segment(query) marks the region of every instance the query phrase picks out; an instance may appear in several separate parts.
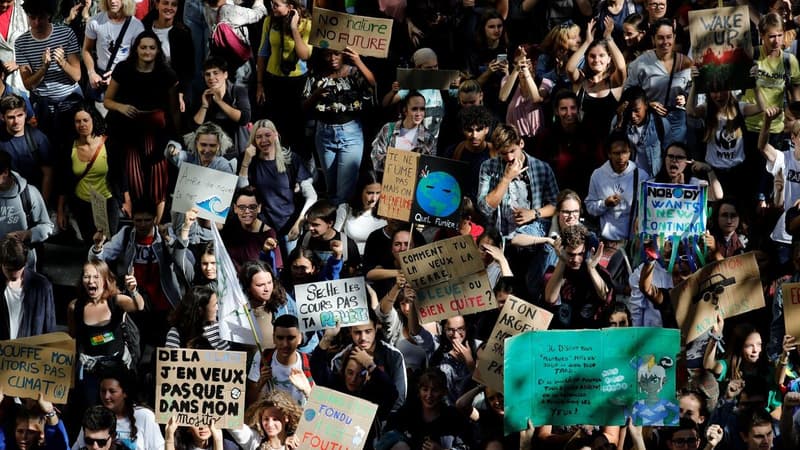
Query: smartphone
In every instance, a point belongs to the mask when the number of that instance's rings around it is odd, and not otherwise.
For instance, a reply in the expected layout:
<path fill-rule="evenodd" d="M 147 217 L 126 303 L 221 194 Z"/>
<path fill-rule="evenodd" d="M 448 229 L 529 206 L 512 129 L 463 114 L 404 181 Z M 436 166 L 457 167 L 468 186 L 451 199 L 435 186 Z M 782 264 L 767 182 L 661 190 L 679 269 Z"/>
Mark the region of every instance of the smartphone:
<path fill-rule="evenodd" d="M 506 62 L 507 60 L 507 54 L 498 54 L 496 60 L 498 62 Z"/>

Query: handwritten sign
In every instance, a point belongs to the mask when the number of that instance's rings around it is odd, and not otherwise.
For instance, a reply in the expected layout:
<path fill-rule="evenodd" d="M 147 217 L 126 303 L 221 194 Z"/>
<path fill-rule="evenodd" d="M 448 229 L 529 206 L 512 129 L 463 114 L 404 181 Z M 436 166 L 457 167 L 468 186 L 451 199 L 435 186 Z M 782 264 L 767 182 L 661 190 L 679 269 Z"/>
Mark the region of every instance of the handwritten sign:
<path fill-rule="evenodd" d="M 793 336 L 800 340 L 800 283 L 784 283 L 782 287 L 783 307 L 785 327 L 785 334 Z"/>
<path fill-rule="evenodd" d="M 402 89 L 416 90 L 421 89 L 448 89 L 460 78 L 460 72 L 455 70 L 434 70 L 418 69 L 396 68 L 396 79 L 399 83 Z"/>
<path fill-rule="evenodd" d="M 461 217 L 462 187 L 465 183 L 464 176 L 468 172 L 466 163 L 443 158 L 439 158 L 399 149 L 388 148 L 382 184 L 381 200 L 378 209 L 378 216 L 454 229 L 458 229 Z"/>
<path fill-rule="evenodd" d="M 232 174 L 192 164 L 181 164 L 177 181 L 173 195 L 172 212 L 184 213 L 193 207 L 198 207 L 198 217 L 220 223 L 224 223 L 230 208 L 234 191 L 237 185 L 238 177 Z"/>
<path fill-rule="evenodd" d="M 416 182 L 416 177 L 418 162 L 421 155 L 419 153 L 393 148 L 388 148 L 385 163 L 380 199 L 378 206 L 378 216 L 408 221 L 410 216 Z"/>
<path fill-rule="evenodd" d="M 392 32 L 392 20 L 353 15 L 315 7 L 313 11 L 312 26 L 310 42 L 315 47 L 343 50 L 348 46 L 361 56 L 371 56 L 379 58 L 387 58 Z"/>
<path fill-rule="evenodd" d="M 300 442 L 299 448 L 308 449 L 338 449 L 359 450 L 363 448 L 375 415 L 377 411 L 377 405 L 358 398 L 316 385 L 312 389 L 295 434 Z"/>
<path fill-rule="evenodd" d="M 495 308 L 496 304 L 477 246 L 471 236 L 466 235 L 438 241 L 424 246 L 413 248 L 399 254 L 401 268 L 408 282 L 417 292 L 417 299 L 415 303 L 421 323 L 428 323 L 459 315 L 464 315 Z"/>
<path fill-rule="evenodd" d="M 107 204 L 106 198 L 93 189 L 89 189 L 94 225 L 97 230 L 102 230 L 107 236 L 114 231 L 110 229 L 108 217 Z"/>
<path fill-rule="evenodd" d="M 176 416 L 180 425 L 205 426 L 215 423 L 218 428 L 237 428 L 242 426 L 244 417 L 244 409 L 246 370 L 246 352 L 161 348 L 157 348 L 156 413 L 157 422 L 165 424 L 171 416 Z"/>
<path fill-rule="evenodd" d="M 662 234 L 666 236 L 679 235 L 701 235 L 705 231 L 706 219 L 706 190 L 703 186 L 658 183 L 647 181 L 641 184 L 639 218 L 639 231 L 648 234 Z"/>
<path fill-rule="evenodd" d="M 337 327 L 337 323 L 342 326 L 362 325 L 369 323 L 368 306 L 364 277 L 358 277 L 296 285 L 295 290 L 302 331 L 314 331 Z"/>
<path fill-rule="evenodd" d="M 484 349 L 479 351 L 476 370 L 474 378 L 496 391 L 503 392 L 503 375 L 504 345 L 505 339 L 532 330 L 546 330 L 551 322 L 553 314 L 548 311 L 533 305 L 517 297 L 510 295 L 503 307 Z"/>
<path fill-rule="evenodd" d="M 754 79 L 748 75 L 753 64 L 753 54 L 748 6 L 739 6 L 689 11 L 689 29 L 693 58 L 698 67 L 700 74 L 695 80 L 699 92 L 713 92 L 743 89 L 754 86 Z"/>
<path fill-rule="evenodd" d="M 764 307 L 765 303 L 756 258 L 752 253 L 746 253 L 707 265 L 673 288 L 670 293 L 677 320 L 686 342 L 692 342 L 715 324 L 717 314 L 721 314 L 724 318 L 732 317 L 746 312 Z"/>
<path fill-rule="evenodd" d="M 6 395 L 37 399 L 40 392 L 45 400 L 57 404 L 67 404 L 69 390 L 73 385 L 73 373 L 76 359 L 75 354 L 75 342 L 67 333 L 60 332 L 0 342 L 0 385 Z"/>
<path fill-rule="evenodd" d="M 505 425 L 506 433 L 525 429 L 529 418 L 534 426 L 594 424 L 601 425 L 624 425 L 630 415 L 636 424 L 653 425 L 677 425 L 680 413 L 675 398 L 675 361 L 680 350 L 679 331 L 674 329 L 650 328 L 610 328 L 601 330 L 570 330 L 530 331 L 506 339 L 504 361 Z"/>

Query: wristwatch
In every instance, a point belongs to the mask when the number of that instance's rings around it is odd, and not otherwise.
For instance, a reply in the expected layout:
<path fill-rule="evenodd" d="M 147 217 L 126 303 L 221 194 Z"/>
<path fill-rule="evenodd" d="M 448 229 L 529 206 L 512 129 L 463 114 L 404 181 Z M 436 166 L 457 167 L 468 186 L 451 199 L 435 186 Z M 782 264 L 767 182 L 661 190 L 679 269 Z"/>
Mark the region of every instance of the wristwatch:
<path fill-rule="evenodd" d="M 539 220 L 541 217 L 541 213 L 540 209 L 536 208 L 534 210 L 535 216 L 535 220 Z"/>

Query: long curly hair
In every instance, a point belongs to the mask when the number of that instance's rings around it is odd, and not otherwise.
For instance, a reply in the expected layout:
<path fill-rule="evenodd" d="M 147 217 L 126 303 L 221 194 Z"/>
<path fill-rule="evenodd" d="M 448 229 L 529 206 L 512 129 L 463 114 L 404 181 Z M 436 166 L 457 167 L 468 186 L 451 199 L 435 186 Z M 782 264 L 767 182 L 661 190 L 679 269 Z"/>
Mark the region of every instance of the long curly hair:
<path fill-rule="evenodd" d="M 262 416 L 265 411 L 270 408 L 277 408 L 284 416 L 284 426 L 282 432 L 282 439 L 295 433 L 302 413 L 302 409 L 297 403 L 291 395 L 284 391 L 276 390 L 251 405 L 245 412 L 245 424 L 258 431 L 262 437 L 267 435 L 262 426 Z"/>

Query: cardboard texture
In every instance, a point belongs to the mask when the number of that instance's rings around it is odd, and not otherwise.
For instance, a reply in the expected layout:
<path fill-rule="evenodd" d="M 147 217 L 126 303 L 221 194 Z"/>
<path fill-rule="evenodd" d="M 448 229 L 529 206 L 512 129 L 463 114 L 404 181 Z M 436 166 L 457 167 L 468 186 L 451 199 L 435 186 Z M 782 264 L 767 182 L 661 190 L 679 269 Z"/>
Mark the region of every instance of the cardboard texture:
<path fill-rule="evenodd" d="M 377 405 L 358 398 L 316 385 L 312 389 L 310 396 L 306 404 L 295 435 L 299 441 L 299 449 L 336 449 L 359 450 L 363 448 L 375 415 L 377 411 Z"/>
<path fill-rule="evenodd" d="M 784 283 L 782 286 L 783 302 L 783 308 L 785 327 L 785 334 L 793 336 L 800 341 L 800 283 Z"/>
<path fill-rule="evenodd" d="M 107 202 L 105 198 L 93 189 L 90 189 L 90 198 L 94 224 L 97 230 L 102 230 L 106 235 L 110 235 L 110 227 L 108 219 Z"/>
<path fill-rule="evenodd" d="M 689 11 L 689 27 L 691 47 L 693 51 L 693 60 L 698 66 L 700 75 L 694 79 L 699 92 L 716 92 L 749 88 L 754 86 L 754 79 L 749 75 L 753 62 L 753 51 L 750 30 L 750 21 L 748 7 L 744 6 L 727 7 Z"/>
<path fill-rule="evenodd" d="M 313 7 L 312 27 L 310 39 L 311 45 L 321 48 L 329 48 L 335 50 L 343 50 L 348 46 L 361 56 L 370 56 L 380 58 L 387 58 L 392 32 L 393 21 L 389 19 L 382 19 L 370 17 L 353 15 L 321 8 Z"/>
<path fill-rule="evenodd" d="M 73 384 L 73 374 L 76 362 L 75 341 L 67 333 L 57 332 L 32 337 L 0 342 L 0 383 L 6 395 L 37 399 L 40 392 L 45 400 L 57 404 L 67 404 L 69 391 Z"/>

